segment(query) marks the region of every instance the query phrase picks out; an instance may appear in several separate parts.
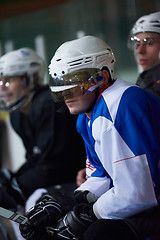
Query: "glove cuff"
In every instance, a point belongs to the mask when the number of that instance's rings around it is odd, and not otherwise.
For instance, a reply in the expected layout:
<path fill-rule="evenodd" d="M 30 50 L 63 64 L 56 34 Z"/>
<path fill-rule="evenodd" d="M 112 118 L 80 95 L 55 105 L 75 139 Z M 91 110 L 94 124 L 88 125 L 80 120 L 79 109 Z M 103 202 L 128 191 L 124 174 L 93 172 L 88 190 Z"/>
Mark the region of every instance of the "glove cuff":
<path fill-rule="evenodd" d="M 78 203 L 93 203 L 97 201 L 98 197 L 94 194 L 88 191 L 76 191 L 73 198 L 74 198 L 74 200 Z"/>
<path fill-rule="evenodd" d="M 80 218 L 84 220 L 85 221 L 86 221 L 91 224 L 92 223 L 97 220 L 97 218 L 93 210 L 93 203 L 88 203 L 90 204 L 79 204 L 79 205 L 74 207 L 73 210 L 75 214 L 75 215 L 80 216 Z"/>
<path fill-rule="evenodd" d="M 64 216 L 64 218 L 59 220 L 56 228 L 55 229 L 56 232 L 58 237 L 60 237 L 64 239 L 68 239 L 73 240 L 78 239 L 88 228 L 91 224 L 97 220 L 92 210 L 92 204 L 80 204 L 76 206 L 75 206 L 72 211 L 71 211 Z"/>

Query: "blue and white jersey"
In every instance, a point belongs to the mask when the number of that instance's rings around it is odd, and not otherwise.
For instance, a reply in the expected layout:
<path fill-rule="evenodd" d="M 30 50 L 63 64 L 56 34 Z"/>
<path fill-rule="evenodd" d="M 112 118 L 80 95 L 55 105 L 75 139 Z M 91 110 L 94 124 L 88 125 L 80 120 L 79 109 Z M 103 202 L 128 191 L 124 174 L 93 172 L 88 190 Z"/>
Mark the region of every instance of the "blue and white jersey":
<path fill-rule="evenodd" d="M 114 84 L 107 88 L 101 95 L 97 101 L 92 112 L 91 120 L 87 118 L 86 114 L 80 114 L 77 121 L 77 130 L 83 137 L 86 147 L 88 172 L 90 172 L 90 177 L 76 190 L 88 190 L 99 197 L 93 207 L 95 213 L 98 218 L 118 219 L 122 219 L 158 204 L 158 200 L 160 193 L 160 100 L 156 97 L 136 86 L 122 80 L 117 79 Z"/>

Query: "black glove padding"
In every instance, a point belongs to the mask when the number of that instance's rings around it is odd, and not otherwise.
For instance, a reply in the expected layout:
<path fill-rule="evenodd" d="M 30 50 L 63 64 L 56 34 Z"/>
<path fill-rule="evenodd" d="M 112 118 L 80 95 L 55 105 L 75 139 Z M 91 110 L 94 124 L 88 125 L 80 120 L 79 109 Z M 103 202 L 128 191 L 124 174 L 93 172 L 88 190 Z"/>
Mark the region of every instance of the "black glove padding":
<path fill-rule="evenodd" d="M 29 224 L 31 223 L 26 223 L 28 224 L 20 224 L 19 228 L 22 236 L 24 239 L 31 240 L 51 240 L 51 237 L 46 233 L 46 229 L 42 227 L 38 228 L 31 225 Z"/>
<path fill-rule="evenodd" d="M 87 199 L 86 197 L 89 192 L 88 191 L 82 192 L 78 192 L 75 196 L 71 197 L 58 191 L 53 190 L 51 195 L 47 193 L 43 193 L 36 203 L 36 205 L 28 211 L 26 216 L 28 217 L 30 223 L 34 226 L 54 226 L 60 218 L 73 209 L 73 207 L 80 203 L 88 203 Z"/>
<path fill-rule="evenodd" d="M 28 211 L 26 215 L 28 219 L 28 223 L 24 225 L 21 224 L 19 228 L 22 236 L 26 239 L 29 240 L 50 240 L 51 237 L 47 234 L 46 229 L 47 226 L 56 224 L 58 219 L 62 217 L 61 205 L 51 196 L 47 194 L 44 194 L 37 202 L 35 206 Z"/>
<path fill-rule="evenodd" d="M 35 227 L 47 226 L 56 224 L 58 219 L 60 219 L 62 216 L 62 208 L 60 204 L 51 196 L 47 194 L 44 194 L 41 199 L 37 202 L 37 204 L 28 211 L 26 215 L 31 225 Z"/>
<path fill-rule="evenodd" d="M 74 207 L 73 210 L 66 214 L 63 218 L 59 220 L 55 230 L 58 238 L 63 239 L 76 239 L 84 233 L 91 224 L 97 220 L 97 219 L 93 212 L 93 207 L 92 209 L 93 204 L 81 204 Z"/>

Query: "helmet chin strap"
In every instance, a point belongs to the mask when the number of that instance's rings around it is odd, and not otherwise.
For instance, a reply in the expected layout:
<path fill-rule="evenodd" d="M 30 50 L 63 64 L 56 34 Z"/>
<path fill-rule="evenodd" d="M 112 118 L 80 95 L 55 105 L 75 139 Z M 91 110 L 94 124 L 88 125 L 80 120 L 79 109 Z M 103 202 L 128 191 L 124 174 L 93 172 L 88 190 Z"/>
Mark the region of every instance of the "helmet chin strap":
<path fill-rule="evenodd" d="M 4 110 L 7 111 L 11 112 L 16 110 L 20 108 L 22 103 L 24 103 L 26 101 L 26 97 L 24 96 L 15 101 L 10 104 L 9 103 L 6 107 L 4 104 Z"/>
<path fill-rule="evenodd" d="M 29 96 L 25 95 L 13 102 L 7 106 L 4 105 L 4 109 L 1 110 L 3 110 L 11 112 L 16 110 L 20 110 L 22 109 L 31 101 L 34 94 L 34 91 L 32 92 L 28 95 Z"/>

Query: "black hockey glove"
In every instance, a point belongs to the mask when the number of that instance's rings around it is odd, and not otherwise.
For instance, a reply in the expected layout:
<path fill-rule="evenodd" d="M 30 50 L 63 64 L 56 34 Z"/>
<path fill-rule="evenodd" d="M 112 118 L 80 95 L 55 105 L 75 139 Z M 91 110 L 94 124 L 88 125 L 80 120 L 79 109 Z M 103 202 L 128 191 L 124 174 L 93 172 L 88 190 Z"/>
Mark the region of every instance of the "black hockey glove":
<path fill-rule="evenodd" d="M 60 219 L 62 216 L 62 208 L 60 204 L 58 203 L 56 199 L 55 199 L 51 196 L 47 194 L 44 194 L 39 200 L 36 205 L 27 212 L 26 216 L 27 216 L 29 221 L 32 226 L 37 227 L 52 225 L 56 224 L 59 218 Z"/>
<path fill-rule="evenodd" d="M 20 225 L 20 230 L 23 237 L 30 240 L 34 239 L 38 239 L 40 235 L 44 236 L 45 232 L 42 234 L 41 230 L 47 228 L 48 226 L 47 231 L 49 234 L 53 233 L 53 228 L 51 227 L 51 231 L 49 226 L 53 226 L 55 227 L 57 225 L 57 221 L 68 212 L 72 210 L 74 205 L 75 206 L 81 203 L 88 203 L 87 195 L 88 196 L 92 195 L 90 196 L 93 196 L 88 198 L 93 201 L 94 198 L 95 200 L 95 195 L 93 195 L 87 191 L 83 192 L 77 192 L 74 196 L 73 198 L 65 195 L 58 191 L 52 191 L 52 196 L 48 194 L 43 194 L 41 198 L 37 201 L 36 205 L 27 212 L 26 216 L 28 217 L 29 223 L 28 225 Z M 56 238 L 56 236 L 54 233 L 54 238 Z"/>
<path fill-rule="evenodd" d="M 36 205 L 27 212 L 26 216 L 28 219 L 28 224 L 24 225 L 20 225 L 20 231 L 23 238 L 31 240 L 41 240 L 45 239 L 47 240 L 49 237 L 46 231 L 46 227 L 50 225 L 51 226 L 57 223 L 58 219 L 62 218 L 62 208 L 60 204 L 51 196 L 47 194 L 45 194 L 37 201 Z"/>
<path fill-rule="evenodd" d="M 97 219 L 94 213 L 93 212 L 92 204 L 82 204 L 75 206 L 73 210 L 66 214 L 63 218 L 59 220 L 57 225 L 53 232 L 53 237 L 54 235 L 58 238 L 56 239 L 68 239 L 72 240 L 77 239 L 86 231 L 91 224 L 97 220 Z"/>
<path fill-rule="evenodd" d="M 80 203 L 88 203 L 87 196 L 90 195 L 88 191 L 82 192 L 77 192 L 77 193 L 73 198 L 69 196 L 63 194 L 59 192 L 55 191 L 54 194 L 52 192 L 52 196 L 46 193 L 41 195 L 43 196 L 37 201 L 36 205 L 27 212 L 27 216 L 31 225 L 36 226 L 54 226 L 60 218 L 73 209 L 73 207 Z"/>
<path fill-rule="evenodd" d="M 16 210 L 18 205 L 24 205 L 26 200 L 25 197 L 22 192 L 18 184 L 16 179 L 10 171 L 4 168 L 5 169 L 0 170 L 0 205 L 3 207 L 10 209 Z"/>
<path fill-rule="evenodd" d="M 43 227 L 38 228 L 31 225 L 29 224 L 31 223 L 26 223 L 28 224 L 20 224 L 19 228 L 22 236 L 24 239 L 31 240 L 51 240 L 51 237 L 46 233 L 46 229 Z"/>

